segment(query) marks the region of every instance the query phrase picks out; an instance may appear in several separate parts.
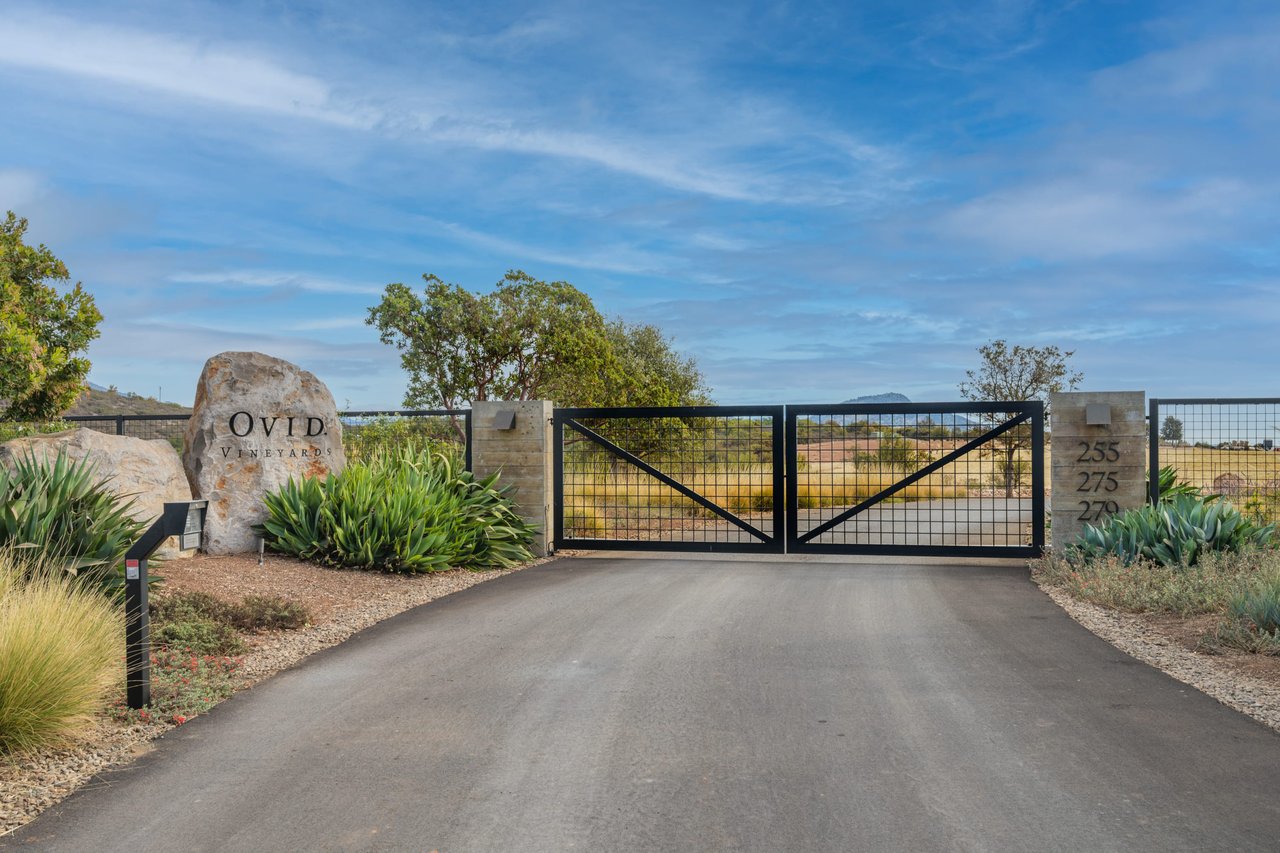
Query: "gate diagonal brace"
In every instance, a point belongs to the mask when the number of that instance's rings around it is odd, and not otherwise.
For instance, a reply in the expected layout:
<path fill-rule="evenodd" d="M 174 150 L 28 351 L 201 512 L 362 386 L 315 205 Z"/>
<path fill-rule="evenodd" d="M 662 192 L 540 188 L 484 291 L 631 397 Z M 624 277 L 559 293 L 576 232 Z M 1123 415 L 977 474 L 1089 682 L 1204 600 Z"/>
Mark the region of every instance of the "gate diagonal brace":
<path fill-rule="evenodd" d="M 797 541 L 804 542 L 814 539 L 878 503 L 893 495 L 989 441 L 1032 419 L 1032 412 L 1025 412 L 976 438 L 885 489 L 800 536 Z"/>
<path fill-rule="evenodd" d="M 571 419 L 566 419 L 567 425 L 593 442 L 603 447 L 627 462 L 653 477 L 718 516 L 765 542 L 769 542 L 770 538 L 761 531 L 700 495 L 592 430 Z"/>

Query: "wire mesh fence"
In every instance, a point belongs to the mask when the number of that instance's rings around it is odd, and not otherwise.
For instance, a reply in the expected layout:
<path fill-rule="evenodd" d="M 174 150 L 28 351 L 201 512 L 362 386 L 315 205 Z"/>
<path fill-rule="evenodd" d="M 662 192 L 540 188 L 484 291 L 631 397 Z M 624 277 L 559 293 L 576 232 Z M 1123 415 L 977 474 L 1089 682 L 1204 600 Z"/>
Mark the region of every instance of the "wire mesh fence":
<path fill-rule="evenodd" d="M 679 409 L 556 409 L 557 540 L 566 543 L 610 543 L 610 547 L 657 547 L 702 550 L 767 550 L 781 547 L 782 407 L 690 407 Z"/>
<path fill-rule="evenodd" d="M 1219 494 L 1249 516 L 1264 523 L 1280 521 L 1280 398 L 1182 399 L 1153 399 L 1149 401 L 1149 423 L 1150 471 L 1173 468 L 1178 480 L 1200 488 L 1204 494 Z M 1152 499 L 1159 499 L 1159 478 L 1152 478 Z"/>
<path fill-rule="evenodd" d="M 384 411 L 346 411 L 337 413 L 343 425 L 343 444 L 350 460 L 358 460 L 381 448 L 399 448 L 411 443 L 426 447 L 435 447 L 453 453 L 470 469 L 470 410 L 388 410 Z M 184 436 L 190 415 L 96 415 L 68 416 L 56 421 L 33 423 L 0 423 L 0 440 L 26 435 L 41 434 L 76 428 L 84 428 L 106 433 L 146 439 L 162 439 L 168 441 L 180 454 L 184 447 Z"/>
<path fill-rule="evenodd" d="M 1043 542 L 1043 416 L 1037 404 L 915 404 L 789 407 L 789 439 L 793 447 L 790 537 L 793 550 L 940 553 L 1038 549 Z"/>
<path fill-rule="evenodd" d="M 338 413 L 343 426 L 343 445 L 349 461 L 358 461 L 379 450 L 393 449 L 410 445 L 447 451 L 462 461 L 468 470 L 471 466 L 470 452 L 471 414 L 469 410 L 401 410 L 388 412 L 366 411 L 348 411 Z"/>

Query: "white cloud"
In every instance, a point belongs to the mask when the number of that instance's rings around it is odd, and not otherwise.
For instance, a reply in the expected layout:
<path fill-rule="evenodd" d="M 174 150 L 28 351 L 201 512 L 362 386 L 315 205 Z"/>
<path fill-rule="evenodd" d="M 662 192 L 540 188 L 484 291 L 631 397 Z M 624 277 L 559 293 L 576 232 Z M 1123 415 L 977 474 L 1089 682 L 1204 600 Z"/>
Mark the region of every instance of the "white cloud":
<path fill-rule="evenodd" d="M 381 294 L 384 288 L 380 286 L 318 278 L 307 273 L 241 269 L 222 272 L 179 272 L 169 276 L 169 281 L 178 284 L 189 284 L 273 289 L 280 288 L 294 288 L 318 293 L 341 294 Z"/>
<path fill-rule="evenodd" d="M 1217 234 L 1236 211 L 1243 209 L 1254 192 L 1235 181 L 1211 180 L 1180 190 L 1165 190 L 1142 187 L 1106 172 L 1076 180 L 1048 180 L 993 193 L 965 203 L 943 218 L 942 230 L 957 239 L 981 242 L 1005 257 L 1027 257 L 1049 261 L 1072 260 L 1178 251 Z"/>
<path fill-rule="evenodd" d="M 697 117 L 696 123 L 678 121 L 661 130 L 629 116 L 629 127 L 602 125 L 599 130 L 573 128 L 557 99 L 549 99 L 536 111 L 474 65 L 464 65 L 399 91 L 381 85 L 370 67 L 348 67 L 339 86 L 325 77 L 294 70 L 288 63 L 248 45 L 209 41 L 183 34 L 155 32 L 27 11 L 9 15 L 0 49 L 0 64 L 76 76 L 100 83 L 221 105 L 226 108 L 308 120 L 362 130 L 389 138 L 582 162 L 679 191 L 734 201 L 824 205 L 877 196 L 886 188 L 901 187 L 886 174 L 900 169 L 897 155 L 844 132 L 817 124 L 784 105 L 741 96 L 728 103 L 721 97 L 693 90 L 684 93 L 679 113 Z M 763 145 L 780 148 L 772 162 L 745 164 L 737 156 Z M 812 164 L 836 160 L 847 164 L 834 179 Z M 547 22 L 529 22 L 535 32 L 551 35 L 556 28 Z M 500 44 L 506 33 L 490 37 Z"/>
<path fill-rule="evenodd" d="M 64 73 L 112 83 L 143 88 L 184 98 L 203 100 L 234 108 L 266 111 L 350 127 L 370 127 L 377 117 L 335 103 L 331 87 L 319 78 L 296 72 L 250 52 L 211 44 L 187 37 L 98 24 L 39 14 L 8 13 L 6 17 L 0 64 Z"/>

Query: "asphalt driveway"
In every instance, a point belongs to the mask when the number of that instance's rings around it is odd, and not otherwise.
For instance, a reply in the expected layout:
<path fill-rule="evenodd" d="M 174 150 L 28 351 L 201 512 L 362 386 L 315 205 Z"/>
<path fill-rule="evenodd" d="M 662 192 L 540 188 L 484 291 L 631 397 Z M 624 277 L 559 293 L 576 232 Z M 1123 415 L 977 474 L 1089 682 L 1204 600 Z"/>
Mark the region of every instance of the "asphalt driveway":
<path fill-rule="evenodd" d="M 153 753 L 55 808 L 0 846 L 79 851 L 439 850 L 444 851 L 1275 850 L 1280 832 L 1280 735 L 1113 649 L 1069 620 L 1014 567 L 658 559 L 565 559 L 486 583 L 383 623 L 244 694 L 166 736 Z"/>

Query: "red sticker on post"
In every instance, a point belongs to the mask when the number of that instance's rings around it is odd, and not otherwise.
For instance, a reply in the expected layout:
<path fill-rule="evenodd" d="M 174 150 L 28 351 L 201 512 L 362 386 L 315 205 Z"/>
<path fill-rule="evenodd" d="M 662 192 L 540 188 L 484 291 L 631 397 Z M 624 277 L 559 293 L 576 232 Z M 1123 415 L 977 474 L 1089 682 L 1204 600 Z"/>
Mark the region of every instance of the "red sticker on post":
<path fill-rule="evenodd" d="M 136 580 L 140 579 L 140 571 L 139 560 L 135 559 L 126 559 L 126 580 Z"/>

